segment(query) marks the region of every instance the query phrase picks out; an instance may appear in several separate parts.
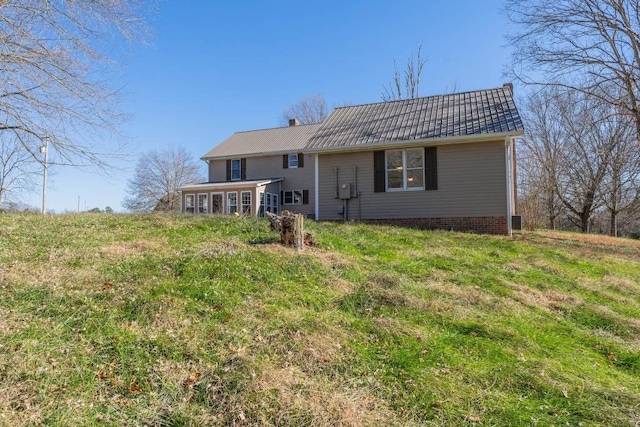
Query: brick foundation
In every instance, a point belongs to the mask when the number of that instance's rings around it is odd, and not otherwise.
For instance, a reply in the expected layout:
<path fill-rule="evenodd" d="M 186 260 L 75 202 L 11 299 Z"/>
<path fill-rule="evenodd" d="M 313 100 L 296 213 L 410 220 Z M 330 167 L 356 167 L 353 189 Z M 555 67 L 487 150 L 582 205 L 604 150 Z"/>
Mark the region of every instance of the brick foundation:
<path fill-rule="evenodd" d="M 418 218 L 396 219 L 366 220 L 360 220 L 363 222 L 373 224 L 385 224 L 424 229 L 437 229 L 485 234 L 508 235 L 508 226 L 506 217 L 451 217 L 449 218 Z"/>

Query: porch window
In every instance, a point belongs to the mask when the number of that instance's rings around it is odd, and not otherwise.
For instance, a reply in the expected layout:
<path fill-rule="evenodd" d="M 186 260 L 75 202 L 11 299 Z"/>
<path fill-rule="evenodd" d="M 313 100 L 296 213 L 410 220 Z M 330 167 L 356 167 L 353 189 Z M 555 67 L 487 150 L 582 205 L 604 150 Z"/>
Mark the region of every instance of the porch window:
<path fill-rule="evenodd" d="M 227 213 L 230 214 L 234 214 L 238 211 L 237 198 L 237 192 L 228 192 L 227 195 Z"/>
<path fill-rule="evenodd" d="M 188 194 L 186 195 L 185 196 L 185 212 L 190 213 L 195 213 L 195 205 L 194 207 L 195 195 L 193 194 Z"/>
<path fill-rule="evenodd" d="M 198 207 L 198 213 L 208 213 L 208 199 L 207 194 L 198 194 L 198 204 L 197 209 Z"/>
<path fill-rule="evenodd" d="M 242 214 L 251 215 L 251 191 L 242 191 L 241 194 L 241 204 Z"/>
<path fill-rule="evenodd" d="M 260 193 L 260 199 L 258 216 L 263 217 L 265 216 L 265 193 Z"/>

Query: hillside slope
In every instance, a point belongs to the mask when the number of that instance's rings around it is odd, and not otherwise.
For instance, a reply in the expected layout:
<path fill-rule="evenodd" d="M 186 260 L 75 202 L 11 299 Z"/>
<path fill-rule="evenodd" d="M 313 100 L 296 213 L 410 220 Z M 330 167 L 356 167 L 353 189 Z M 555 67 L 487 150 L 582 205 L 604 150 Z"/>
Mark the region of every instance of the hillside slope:
<path fill-rule="evenodd" d="M 598 239 L 563 233 L 527 233 L 514 239 L 376 226 L 307 223 L 319 246 L 300 254 L 278 246 L 264 219 L 178 216 L 86 215 L 43 217 L 35 215 L 0 215 L 0 425 L 302 425 L 638 425 L 640 416 L 640 244 L 634 241 Z"/>

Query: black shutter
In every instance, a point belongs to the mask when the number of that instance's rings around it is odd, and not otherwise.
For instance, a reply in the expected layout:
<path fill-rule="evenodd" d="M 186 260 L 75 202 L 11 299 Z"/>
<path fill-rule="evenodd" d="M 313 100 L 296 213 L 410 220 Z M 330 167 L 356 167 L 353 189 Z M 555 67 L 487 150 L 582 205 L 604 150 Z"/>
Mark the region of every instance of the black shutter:
<path fill-rule="evenodd" d="M 303 190 L 303 204 L 309 204 L 309 190 Z"/>
<path fill-rule="evenodd" d="M 284 191 L 281 191 L 280 194 L 280 204 L 284 204 L 285 202 L 284 195 Z"/>
<path fill-rule="evenodd" d="M 227 181 L 231 181 L 231 161 L 230 159 L 226 161 L 226 179 Z"/>
<path fill-rule="evenodd" d="M 286 155 L 283 155 L 283 168 L 286 169 L 288 168 L 288 155 L 284 154 Z"/>
<path fill-rule="evenodd" d="M 297 154 L 298 160 L 298 166 L 299 168 L 303 168 L 304 166 L 304 158 L 303 153 L 299 153 Z"/>
<path fill-rule="evenodd" d="M 385 151 L 374 151 L 374 192 L 385 192 Z"/>
<path fill-rule="evenodd" d="M 425 169 L 426 167 L 425 176 L 425 190 L 438 190 L 437 173 L 437 147 L 425 147 Z"/>
<path fill-rule="evenodd" d="M 241 158 L 241 178 L 242 180 L 246 180 L 246 175 L 247 177 L 246 170 L 246 158 Z"/>

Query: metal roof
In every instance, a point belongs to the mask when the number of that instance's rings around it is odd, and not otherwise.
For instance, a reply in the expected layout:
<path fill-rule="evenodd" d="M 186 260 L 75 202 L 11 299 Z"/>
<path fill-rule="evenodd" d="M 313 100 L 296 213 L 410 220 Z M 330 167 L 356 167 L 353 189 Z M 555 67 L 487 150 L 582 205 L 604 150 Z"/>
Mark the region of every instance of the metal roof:
<path fill-rule="evenodd" d="M 337 108 L 322 124 L 315 134 L 311 137 L 306 147 L 307 150 L 318 150 L 365 145 L 436 138 L 457 137 L 498 133 L 508 133 L 521 134 L 523 130 L 522 122 L 514 102 L 511 88 L 506 85 L 499 88 L 460 93 Z"/>
<path fill-rule="evenodd" d="M 463 137 L 502 134 L 523 135 L 523 125 L 514 102 L 510 84 L 499 88 L 387 102 L 374 103 L 336 108 L 322 124 L 293 126 L 241 132 L 237 132 L 204 155 L 202 159 L 309 151 L 319 151 L 379 144 L 452 137 Z"/>
<path fill-rule="evenodd" d="M 253 155 L 273 153 L 290 152 L 302 151 L 306 145 L 310 137 L 320 126 L 318 123 L 311 125 L 302 125 L 268 129 L 240 132 L 235 133 L 224 141 L 205 154 L 202 158 L 225 157 L 244 155 Z"/>

